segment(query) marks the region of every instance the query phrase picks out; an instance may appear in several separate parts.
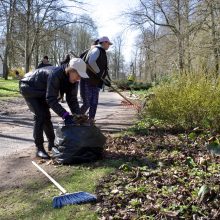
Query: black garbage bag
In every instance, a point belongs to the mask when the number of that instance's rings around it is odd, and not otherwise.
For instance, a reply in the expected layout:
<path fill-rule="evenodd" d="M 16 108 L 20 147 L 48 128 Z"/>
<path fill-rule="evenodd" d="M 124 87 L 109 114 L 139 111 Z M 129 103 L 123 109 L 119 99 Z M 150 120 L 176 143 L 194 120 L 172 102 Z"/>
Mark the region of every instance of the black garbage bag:
<path fill-rule="evenodd" d="M 56 130 L 56 136 L 55 143 L 60 153 L 54 155 L 54 159 L 57 163 L 62 164 L 73 164 L 89 162 L 95 161 L 102 158 L 103 151 L 106 141 L 106 137 L 101 133 L 100 129 L 94 126 L 88 126 L 70 125 L 66 126 L 60 125 Z"/>

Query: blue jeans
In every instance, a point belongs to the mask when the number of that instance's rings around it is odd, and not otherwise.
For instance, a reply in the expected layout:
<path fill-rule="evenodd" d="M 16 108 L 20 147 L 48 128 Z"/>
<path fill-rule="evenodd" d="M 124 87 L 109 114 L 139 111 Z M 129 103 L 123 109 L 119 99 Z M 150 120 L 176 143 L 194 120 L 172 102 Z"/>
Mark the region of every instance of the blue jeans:
<path fill-rule="evenodd" d="M 99 87 L 90 85 L 90 83 L 86 80 L 81 79 L 80 84 L 80 92 L 83 103 L 83 104 L 80 109 L 81 113 L 81 114 L 85 114 L 89 108 L 89 119 L 94 119 L 96 114 L 98 104 L 99 94 L 100 88 Z"/>

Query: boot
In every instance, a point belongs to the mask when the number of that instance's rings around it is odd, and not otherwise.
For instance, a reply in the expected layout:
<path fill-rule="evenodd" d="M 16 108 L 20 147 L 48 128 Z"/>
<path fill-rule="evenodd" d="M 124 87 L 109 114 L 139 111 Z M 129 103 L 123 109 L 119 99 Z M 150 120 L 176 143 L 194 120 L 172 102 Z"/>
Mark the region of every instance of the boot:
<path fill-rule="evenodd" d="M 43 159 L 50 159 L 50 157 L 46 152 L 44 148 L 45 147 L 39 146 L 41 147 L 37 147 L 37 149 L 36 156 Z"/>

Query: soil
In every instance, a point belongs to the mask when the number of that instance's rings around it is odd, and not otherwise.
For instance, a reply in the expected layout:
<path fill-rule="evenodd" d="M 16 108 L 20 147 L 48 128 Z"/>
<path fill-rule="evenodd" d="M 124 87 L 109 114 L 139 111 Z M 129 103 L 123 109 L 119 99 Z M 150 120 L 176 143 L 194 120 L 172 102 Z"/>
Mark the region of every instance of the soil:
<path fill-rule="evenodd" d="M 1 178 L 0 185 L 0 190 L 5 189 L 16 188 L 21 186 L 30 179 L 34 179 L 36 176 L 44 178 L 44 175 L 39 175 L 39 173 L 31 163 L 32 160 L 37 160 L 49 172 L 54 170 L 57 168 L 51 165 L 51 161 L 47 162 L 39 160 L 35 157 L 34 143 L 32 143 L 32 133 L 31 135 L 32 117 L 23 97 L 18 97 L 16 98 L 4 99 L 0 99 L 0 135 L 1 141 L 0 164 L 0 174 Z M 136 118 L 134 116 L 136 111 L 132 108 L 128 113 L 127 108 L 120 105 L 121 97 L 116 94 L 112 94 L 110 99 L 108 91 L 100 94 L 101 101 L 99 107 L 97 116 L 98 126 L 103 132 L 116 132 L 120 131 L 126 127 L 131 125 L 132 118 Z M 25 142 L 21 139 L 19 143 L 15 142 L 19 139 L 13 135 L 19 130 L 21 136 L 27 131 L 28 135 L 24 137 Z M 4 152 L 9 148 L 9 144 L 14 153 L 8 152 L 6 157 Z M 52 120 L 59 120 L 56 115 Z M 6 137 L 9 134 L 10 138 L 10 143 Z M 117 117 L 114 117 L 116 113 Z"/>
<path fill-rule="evenodd" d="M 18 188 L 25 184 L 29 180 L 33 179 L 37 177 L 39 180 L 39 173 L 36 169 L 31 163 L 32 159 L 39 163 L 44 164 L 43 166 L 49 165 L 52 161 L 46 161 L 37 159 L 33 150 L 34 146 L 30 144 L 30 148 L 21 149 L 17 149 L 15 153 L 9 154 L 6 156 L 0 156 L 0 174 L 1 178 L 0 185 L 0 191 Z M 22 114 L 29 111 L 24 99 L 22 98 L 11 98 L 13 99 L 0 100 L 0 121 L 2 116 L 7 116 L 9 117 L 18 114 Z M 14 127 L 9 123 L 1 123 L 1 130 L 10 132 Z M 54 166 L 47 166 L 47 170 L 54 169 Z"/>
<path fill-rule="evenodd" d="M 0 100 L 0 115 L 8 115 L 22 113 L 29 110 L 28 109 L 28 108 L 26 104 L 24 99 L 22 98 L 9 98 L 11 99 Z"/>

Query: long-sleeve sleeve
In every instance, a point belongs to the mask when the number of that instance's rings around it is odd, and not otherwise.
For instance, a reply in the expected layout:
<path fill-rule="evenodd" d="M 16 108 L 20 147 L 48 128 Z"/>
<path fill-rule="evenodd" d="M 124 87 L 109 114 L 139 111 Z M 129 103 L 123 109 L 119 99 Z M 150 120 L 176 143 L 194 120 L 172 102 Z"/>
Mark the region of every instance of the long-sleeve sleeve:
<path fill-rule="evenodd" d="M 77 82 L 73 84 L 72 84 L 66 93 L 66 100 L 72 114 L 80 114 L 80 111 L 79 104 L 77 96 L 78 92 L 78 82 Z"/>
<path fill-rule="evenodd" d="M 46 98 L 47 102 L 50 107 L 55 113 L 61 117 L 63 116 L 63 115 L 66 111 L 66 109 L 62 107 L 58 100 L 60 88 L 60 79 L 52 74 L 51 73 L 48 77 L 47 87 Z"/>

